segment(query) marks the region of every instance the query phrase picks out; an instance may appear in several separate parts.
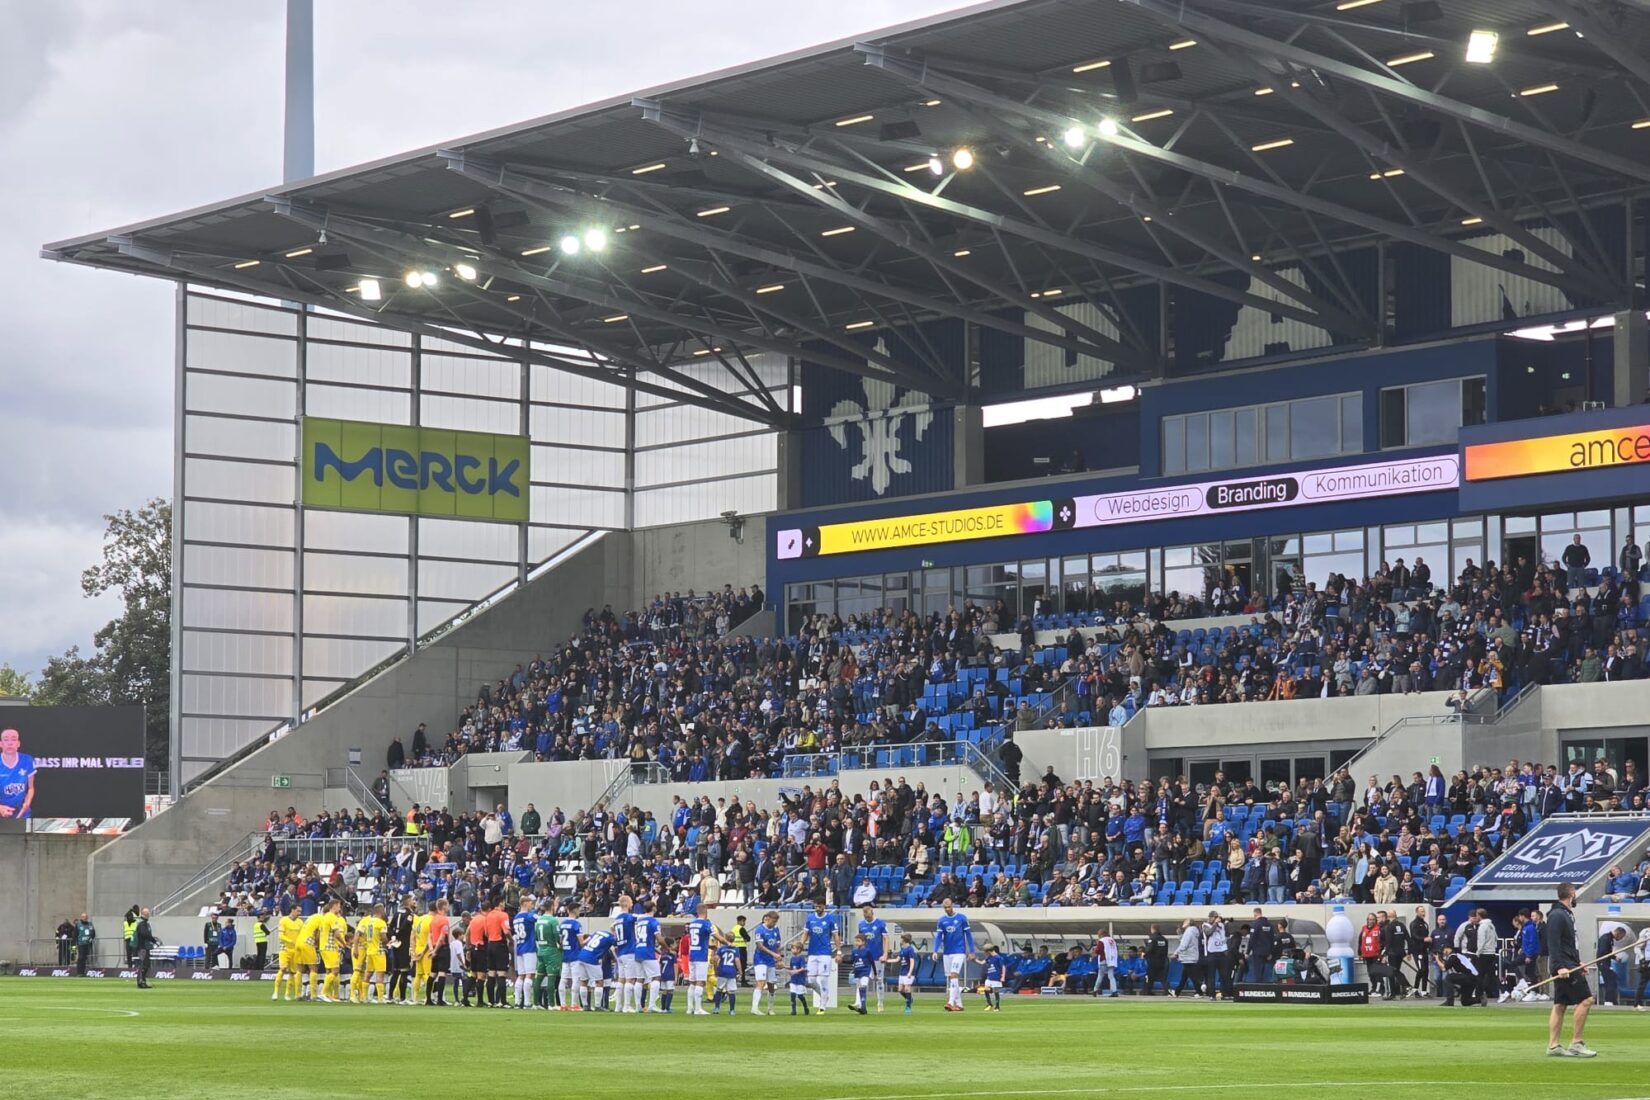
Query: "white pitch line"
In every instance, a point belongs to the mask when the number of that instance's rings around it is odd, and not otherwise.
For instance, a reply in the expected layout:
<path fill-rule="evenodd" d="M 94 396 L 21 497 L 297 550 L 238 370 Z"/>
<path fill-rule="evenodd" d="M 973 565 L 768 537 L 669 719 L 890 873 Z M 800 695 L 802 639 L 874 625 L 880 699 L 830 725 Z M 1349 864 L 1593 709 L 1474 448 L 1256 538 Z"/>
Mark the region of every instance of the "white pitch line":
<path fill-rule="evenodd" d="M 42 1010 L 98 1012 L 127 1017 L 139 1017 L 139 1011 L 96 1006 L 81 1006 L 28 1004 L 29 1011 Z M 28 1019 L 28 1016 L 5 1016 L 9 1019 Z"/>
<path fill-rule="evenodd" d="M 996 1097 L 1035 1093 L 1041 1095 L 1106 1095 L 1167 1092 L 1255 1090 L 1272 1089 L 1310 1089 L 1377 1084 L 1370 1081 L 1323 1081 L 1307 1082 L 1293 1081 L 1280 1083 L 1247 1083 L 1106 1087 L 1094 1087 L 1052 1089 L 1029 1087 L 1025 1089 L 999 1089 L 983 1091 L 892 1094 L 880 1093 L 822 1098 L 825 1100 L 943 1100 Z M 1483 1085 L 1491 1082 L 1433 1080 L 1381 1080 L 1379 1086 L 1402 1085 Z"/>

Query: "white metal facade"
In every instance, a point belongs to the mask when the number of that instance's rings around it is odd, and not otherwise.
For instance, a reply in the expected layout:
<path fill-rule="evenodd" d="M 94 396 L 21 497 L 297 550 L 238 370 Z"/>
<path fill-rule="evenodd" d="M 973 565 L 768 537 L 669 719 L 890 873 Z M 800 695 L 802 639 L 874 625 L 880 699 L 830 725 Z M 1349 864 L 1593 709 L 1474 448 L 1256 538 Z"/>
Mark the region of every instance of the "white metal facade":
<path fill-rule="evenodd" d="M 777 503 L 778 435 L 749 421 L 647 395 L 633 403 L 625 388 L 379 326 L 267 302 L 187 289 L 179 294 L 174 543 L 173 779 L 184 782 L 313 707 L 367 671 L 592 531 L 704 520 L 730 509 L 746 514 L 773 510 Z M 298 508 L 300 418 L 306 413 L 324 417 L 530 435 L 533 458 L 529 525 Z M 781 407 L 791 408 L 790 363 L 778 356 L 751 364 Z M 714 383 L 728 377 L 716 363 L 685 367 Z"/>

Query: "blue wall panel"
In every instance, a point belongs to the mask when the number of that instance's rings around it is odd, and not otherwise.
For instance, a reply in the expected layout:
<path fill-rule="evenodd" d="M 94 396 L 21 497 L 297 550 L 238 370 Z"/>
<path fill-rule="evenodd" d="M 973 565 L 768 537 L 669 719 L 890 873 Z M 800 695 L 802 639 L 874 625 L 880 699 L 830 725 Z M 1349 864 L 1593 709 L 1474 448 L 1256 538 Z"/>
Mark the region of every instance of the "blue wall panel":
<path fill-rule="evenodd" d="M 953 463 L 954 416 L 950 408 L 931 413 L 906 413 L 886 419 L 801 429 L 802 499 L 804 508 L 946 491 L 954 488 Z"/>
<path fill-rule="evenodd" d="M 1365 450 L 1376 450 L 1379 437 L 1378 391 L 1384 387 L 1473 375 L 1487 375 L 1486 400 L 1491 411 L 1497 408 L 1497 341 L 1488 338 L 1469 342 L 1362 355 L 1345 359 L 1274 367 L 1143 387 L 1140 405 L 1140 472 L 1143 477 L 1161 476 L 1161 420 L 1164 416 L 1230 408 L 1281 400 L 1359 391 L 1363 392 Z"/>

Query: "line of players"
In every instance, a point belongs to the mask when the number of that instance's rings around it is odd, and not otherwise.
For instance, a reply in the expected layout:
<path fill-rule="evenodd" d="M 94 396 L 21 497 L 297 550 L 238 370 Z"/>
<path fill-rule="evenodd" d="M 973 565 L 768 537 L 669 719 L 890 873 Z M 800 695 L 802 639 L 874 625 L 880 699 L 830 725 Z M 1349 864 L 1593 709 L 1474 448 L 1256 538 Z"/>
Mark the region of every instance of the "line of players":
<path fill-rule="evenodd" d="M 447 1005 L 570 1011 L 670 1012 L 678 979 L 685 987 L 688 1016 L 717 1014 L 725 998 L 731 1015 L 737 1011 L 737 990 L 745 971 L 743 951 L 705 917 L 692 918 L 673 948 L 664 941 L 654 902 L 621 897 L 609 927 L 586 931 L 577 900 L 568 900 L 557 914 L 554 900 L 527 897 L 513 918 L 488 901 L 470 918 L 451 919 L 445 898 L 410 918 L 410 945 L 394 937 L 383 905 L 376 905 L 351 928 L 336 899 L 306 919 L 295 905 L 279 922 L 278 966 L 272 999 L 364 1003 Z M 828 1011 L 838 962 L 851 966 L 855 994 L 852 1010 L 865 1015 L 874 992 L 877 1012 L 883 1012 L 888 966 L 898 963 L 897 985 L 907 1014 L 912 1011 L 918 956 L 908 932 L 893 949 L 886 923 L 866 904 L 851 949 L 844 946 L 836 921 L 820 899 L 791 944 L 783 945 L 776 912 L 765 913 L 752 935 L 752 1014 L 776 1016 L 783 975 L 793 1014 Z M 946 1012 L 963 1012 L 963 975 L 976 946 L 966 917 L 948 900 L 937 924 L 932 958 L 942 961 L 947 980 Z M 987 1011 L 998 1010 L 1006 966 L 993 944 L 983 954 Z M 348 995 L 342 988 L 344 955 L 351 959 Z M 454 1001 L 445 1000 L 447 981 L 453 981 Z M 392 971 L 391 958 L 405 961 Z"/>

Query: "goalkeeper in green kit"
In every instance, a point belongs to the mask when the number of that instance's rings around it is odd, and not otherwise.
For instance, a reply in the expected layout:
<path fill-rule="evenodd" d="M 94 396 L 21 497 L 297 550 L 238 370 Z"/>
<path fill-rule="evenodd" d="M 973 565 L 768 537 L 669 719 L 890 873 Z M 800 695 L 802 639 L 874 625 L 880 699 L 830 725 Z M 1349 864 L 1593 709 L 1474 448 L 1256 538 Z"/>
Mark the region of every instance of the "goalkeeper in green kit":
<path fill-rule="evenodd" d="M 554 914 L 555 901 L 550 898 L 540 900 L 536 922 L 537 965 L 534 980 L 534 998 L 536 1007 L 548 1010 L 557 1007 L 552 1003 L 556 997 L 563 961 L 558 921 Z"/>

